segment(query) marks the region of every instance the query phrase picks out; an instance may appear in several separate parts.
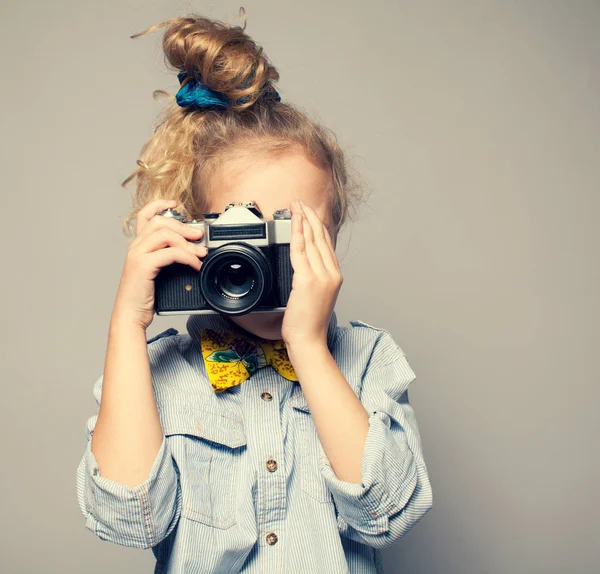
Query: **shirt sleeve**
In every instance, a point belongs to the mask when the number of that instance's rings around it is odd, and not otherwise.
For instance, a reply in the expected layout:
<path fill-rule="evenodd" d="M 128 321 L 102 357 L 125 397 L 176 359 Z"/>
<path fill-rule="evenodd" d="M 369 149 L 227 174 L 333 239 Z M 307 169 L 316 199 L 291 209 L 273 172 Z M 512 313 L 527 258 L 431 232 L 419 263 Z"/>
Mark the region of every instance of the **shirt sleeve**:
<path fill-rule="evenodd" d="M 433 506 L 432 490 L 422 451 L 421 440 L 414 412 L 408 400 L 408 386 L 416 377 L 407 360 L 406 356 L 387 331 L 381 330 L 362 378 L 361 401 L 369 414 L 369 427 L 362 455 L 361 470 L 361 484 L 340 480 L 336 475 L 327 457 L 321 457 L 320 469 L 331 492 L 338 511 L 338 526 L 342 535 L 376 548 L 389 546 L 406 534 Z"/>
<path fill-rule="evenodd" d="M 181 510 L 181 494 L 178 470 L 173 460 L 167 439 L 163 435 L 163 440 L 147 477 L 143 482 L 134 487 L 121 484 L 101 475 L 99 467 L 91 448 L 91 439 L 97 419 L 97 414 L 88 419 L 86 427 L 86 445 L 84 454 L 77 468 L 76 479 L 78 504 L 85 519 L 85 526 L 101 539 L 125 546 L 144 548 L 153 547 L 169 535 L 177 523 Z M 94 395 L 99 406 L 100 402 L 103 375 L 94 384 Z"/>

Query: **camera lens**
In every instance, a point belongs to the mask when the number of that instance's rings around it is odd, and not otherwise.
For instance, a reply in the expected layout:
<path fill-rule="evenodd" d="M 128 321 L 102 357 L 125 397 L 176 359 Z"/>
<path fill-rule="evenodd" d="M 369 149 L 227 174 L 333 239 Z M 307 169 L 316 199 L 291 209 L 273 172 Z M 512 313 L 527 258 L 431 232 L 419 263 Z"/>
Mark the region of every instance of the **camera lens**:
<path fill-rule="evenodd" d="M 222 295 L 226 297 L 237 298 L 247 295 L 250 291 L 255 281 L 255 276 L 254 269 L 244 261 L 228 263 L 222 265 L 217 271 L 215 275 L 215 287 L 220 290 Z"/>
<path fill-rule="evenodd" d="M 241 315 L 251 312 L 260 302 L 265 294 L 270 292 L 273 276 L 270 261 L 260 249 L 246 243 L 233 242 L 225 244 L 211 252 L 203 262 L 199 278 L 201 290 L 207 305 L 213 309 L 224 314 L 233 315 Z"/>

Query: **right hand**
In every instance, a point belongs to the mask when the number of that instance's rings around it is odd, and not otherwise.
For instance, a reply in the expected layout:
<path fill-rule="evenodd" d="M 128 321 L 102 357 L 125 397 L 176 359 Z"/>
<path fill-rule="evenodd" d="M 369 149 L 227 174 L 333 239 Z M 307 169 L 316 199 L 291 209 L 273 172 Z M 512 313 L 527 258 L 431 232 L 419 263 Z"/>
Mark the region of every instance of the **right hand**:
<path fill-rule="evenodd" d="M 148 203 L 138 212 L 136 220 L 136 236 L 130 243 L 126 257 L 112 313 L 138 324 L 145 329 L 152 323 L 154 316 L 154 280 L 161 268 L 176 262 L 189 265 L 199 271 L 202 265 L 199 258 L 207 255 L 207 249 L 191 242 L 202 238 L 203 234 L 202 230 L 169 217 L 154 216 L 159 212 L 169 207 L 176 208 L 176 204 L 172 200 L 160 199 Z"/>

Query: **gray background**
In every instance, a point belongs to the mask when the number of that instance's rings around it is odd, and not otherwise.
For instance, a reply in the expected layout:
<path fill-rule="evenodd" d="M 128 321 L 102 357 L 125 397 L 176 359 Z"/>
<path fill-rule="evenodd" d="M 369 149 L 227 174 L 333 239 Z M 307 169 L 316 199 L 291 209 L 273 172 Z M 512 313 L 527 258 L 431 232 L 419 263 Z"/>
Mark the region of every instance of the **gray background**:
<path fill-rule="evenodd" d="M 289 2 L 247 1 L 248 31 L 281 71 L 281 97 L 299 104 L 332 127 L 374 192 L 360 220 L 341 237 L 338 253 L 346 279 L 336 308 L 341 324 L 352 317 L 389 330 L 406 353 L 418 377 L 411 390 L 434 492 L 434 508 L 399 544 L 385 551 L 386 572 L 415 574 L 586 573 L 598 572 L 598 424 L 599 267 L 600 3 L 579 1 L 454 2 Z M 129 193 L 118 185 L 130 172 L 163 104 L 152 99 L 152 89 L 177 90 L 176 76 L 164 68 L 160 45 L 162 30 L 132 41 L 129 36 L 165 19 L 193 11 L 225 21 L 236 16 L 240 4 L 127 0 L 12 2 L 0 4 L 1 113 L 3 312 L 2 347 L 0 572 L 9 573 L 152 572 L 153 554 L 102 542 L 86 530 L 76 501 L 75 472 L 84 447 L 84 425 L 95 410 L 91 387 L 103 369 L 108 323 L 128 241 L 119 227 L 129 208 Z M 184 331 L 184 320 L 158 316 L 147 332 L 150 336 L 171 326 Z"/>

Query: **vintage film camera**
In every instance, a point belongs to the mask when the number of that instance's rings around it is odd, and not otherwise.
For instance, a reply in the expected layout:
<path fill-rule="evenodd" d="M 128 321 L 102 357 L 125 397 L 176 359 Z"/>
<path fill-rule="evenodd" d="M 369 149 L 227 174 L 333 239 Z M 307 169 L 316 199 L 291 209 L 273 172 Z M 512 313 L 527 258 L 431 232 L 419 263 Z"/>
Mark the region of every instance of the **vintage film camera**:
<path fill-rule="evenodd" d="M 173 217 L 189 225 L 204 228 L 204 236 L 194 243 L 207 246 L 208 254 L 200 260 L 204 263 L 199 272 L 188 265 L 176 262 L 162 268 L 155 279 L 155 311 L 157 315 L 192 314 L 200 313 L 238 315 L 254 312 L 285 311 L 292 286 L 293 269 L 290 259 L 291 213 L 288 208 L 274 211 L 272 220 L 264 220 L 258 206 L 252 202 L 244 203 L 228 203 L 223 213 L 215 212 L 203 213 L 203 220 L 188 220 L 170 207 L 156 215 Z"/>

